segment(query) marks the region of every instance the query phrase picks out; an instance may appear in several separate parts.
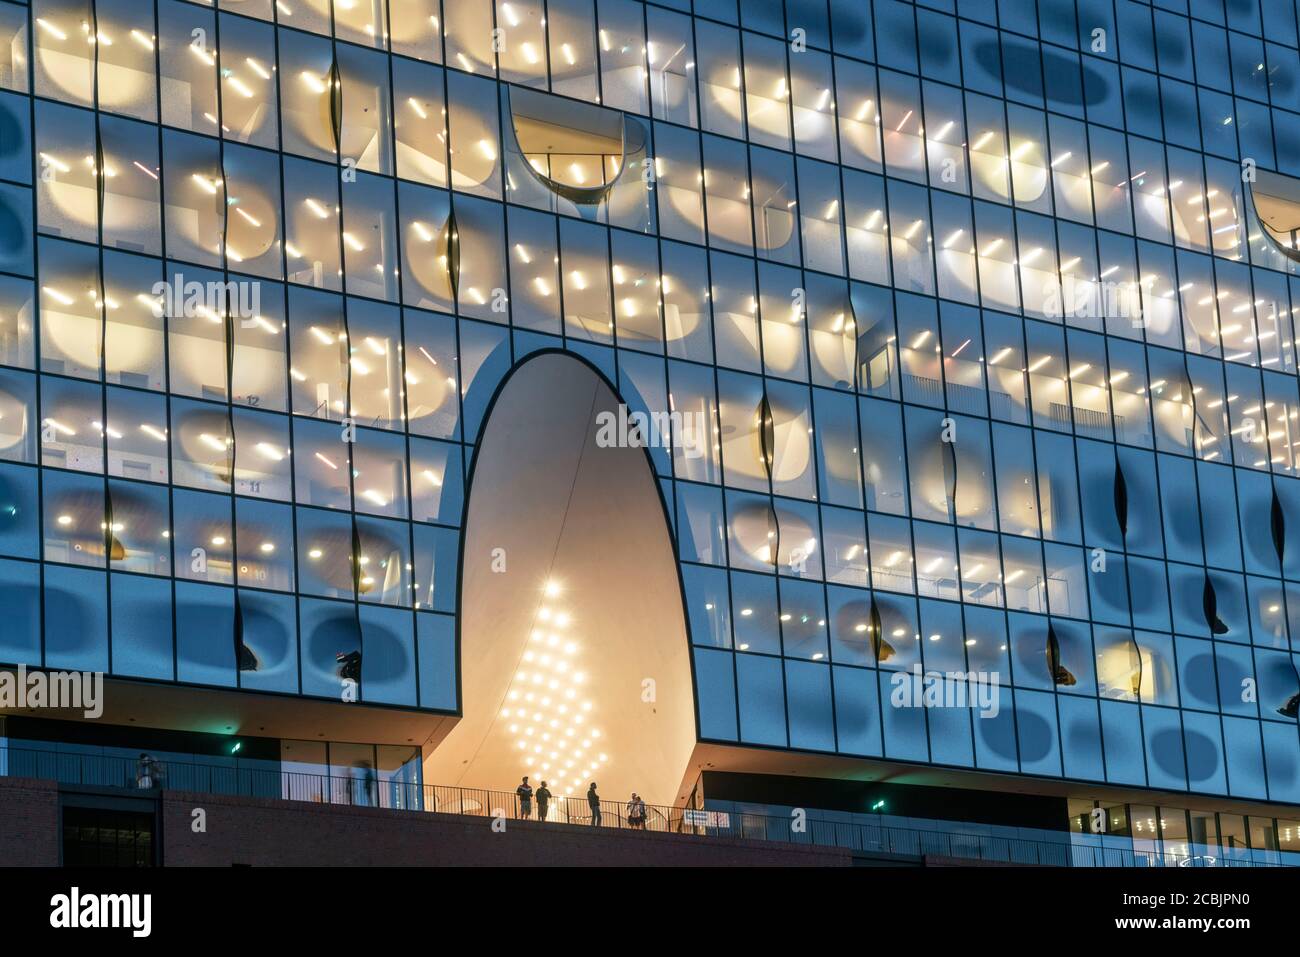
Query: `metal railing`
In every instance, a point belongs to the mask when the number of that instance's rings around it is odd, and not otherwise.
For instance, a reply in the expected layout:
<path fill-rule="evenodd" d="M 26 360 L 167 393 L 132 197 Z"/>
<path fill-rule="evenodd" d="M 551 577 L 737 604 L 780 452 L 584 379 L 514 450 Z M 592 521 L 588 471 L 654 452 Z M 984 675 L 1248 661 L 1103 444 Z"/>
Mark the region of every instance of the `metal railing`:
<path fill-rule="evenodd" d="M 141 789 L 139 759 L 135 756 L 94 754 L 25 747 L 12 742 L 7 746 L 0 746 L 0 776 L 23 777 L 52 780 L 71 785 L 134 789 Z M 152 783 L 168 789 L 206 793 L 278 798 L 284 796 L 278 762 L 272 762 L 276 767 L 259 767 L 254 764 L 216 759 L 209 763 L 159 760 L 161 772 Z"/>
<path fill-rule="evenodd" d="M 424 784 L 403 779 L 399 773 L 359 769 L 350 774 L 283 771 L 274 760 L 261 768 L 244 759 L 215 759 L 210 763 L 158 760 L 150 777 L 143 779 L 138 758 L 30 748 L 11 744 L 0 747 L 0 776 L 50 779 L 69 785 L 144 790 L 153 795 L 160 789 L 398 810 L 537 821 L 544 810 L 546 822 L 560 825 L 653 831 L 731 839 L 758 840 L 916 858 L 935 857 L 1026 865 L 1097 867 L 1280 866 L 1285 863 L 1279 853 L 1190 846 L 1185 854 L 1090 843 L 1064 831 L 1050 841 L 962 831 L 960 824 L 937 822 L 932 830 L 884 823 L 798 819 L 787 815 L 644 804 L 644 820 L 631 813 L 628 802 L 600 800 L 599 819 L 585 796 L 556 795 L 543 807 L 533 794 L 526 810 L 516 792 Z"/>

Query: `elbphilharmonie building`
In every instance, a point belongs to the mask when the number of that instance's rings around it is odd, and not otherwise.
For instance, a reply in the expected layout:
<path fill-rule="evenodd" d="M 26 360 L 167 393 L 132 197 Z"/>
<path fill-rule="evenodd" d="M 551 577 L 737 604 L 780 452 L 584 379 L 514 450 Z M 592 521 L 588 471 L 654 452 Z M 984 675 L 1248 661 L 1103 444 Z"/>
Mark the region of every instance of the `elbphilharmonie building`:
<path fill-rule="evenodd" d="M 1194 863 L 1287 863 L 1300 854 L 1300 245 L 1300 19 L 1292 0 L 211 0 L 0 0 L 0 662 L 9 670 L 104 674 L 103 714 L 93 721 L 0 698 L 0 773 L 46 775 L 150 751 L 174 767 L 273 774 L 272 795 L 294 798 L 295 775 L 338 782 L 314 797 L 437 809 L 438 788 L 512 790 L 524 775 L 580 800 L 594 779 L 608 797 L 725 816 L 806 805 L 849 823 L 891 816 L 1059 832 L 1068 844 Z"/>

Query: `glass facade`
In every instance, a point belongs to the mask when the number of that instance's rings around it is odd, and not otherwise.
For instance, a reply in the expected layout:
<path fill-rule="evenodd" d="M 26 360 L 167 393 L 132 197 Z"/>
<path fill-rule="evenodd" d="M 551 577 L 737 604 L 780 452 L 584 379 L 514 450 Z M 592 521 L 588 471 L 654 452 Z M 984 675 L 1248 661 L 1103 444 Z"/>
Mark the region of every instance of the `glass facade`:
<path fill-rule="evenodd" d="M 1175 862 L 1177 866 L 1232 866 L 1247 862 L 1266 865 L 1295 866 L 1300 860 L 1300 821 L 1146 805 L 1109 805 L 1094 801 L 1070 800 L 1070 829 L 1075 847 L 1086 847 L 1107 866 L 1112 866 L 1112 854 L 1132 854 L 1137 858 L 1157 856 L 1165 863 Z M 1091 819 L 1100 808 L 1107 820 L 1107 834 L 1095 834 Z"/>
<path fill-rule="evenodd" d="M 661 0 L 224 0 L 214 6 L 173 0 L 0 0 L 0 661 L 331 698 L 351 667 L 366 702 L 455 711 L 458 547 L 466 477 L 490 401 L 509 372 L 539 350 L 562 349 L 601 369 L 633 411 L 701 421 L 705 441 L 648 450 L 674 524 L 691 635 L 701 739 L 1300 804 L 1300 681 L 1291 631 L 1300 627 L 1300 407 L 1296 359 L 1300 172 L 1300 57 L 1295 4 L 1249 0 L 786 0 Z M 996 710 L 893 707 L 894 676 L 912 669 L 996 676 Z"/>
<path fill-rule="evenodd" d="M 730 832 L 767 839 L 789 840 L 903 854 L 929 854 L 1030 864 L 1082 867 L 1145 867 L 1300 866 L 1300 821 L 1133 804 L 1107 804 L 1091 800 L 1069 799 L 1069 828 L 1051 829 L 941 820 L 864 811 L 806 810 L 808 829 L 802 833 L 791 828 L 797 809 L 792 806 L 705 798 L 705 809 L 726 815 Z M 1094 812 L 1106 819 L 1105 833 L 1094 831 Z"/>
<path fill-rule="evenodd" d="M 185 744 L 174 740 L 146 752 L 153 761 L 149 784 L 141 783 L 140 748 L 46 740 L 52 729 L 9 728 L 0 724 L 0 776 L 54 779 L 69 785 L 138 789 L 152 787 L 216 794 L 238 794 L 324 803 L 364 805 L 419 809 L 423 806 L 419 747 L 294 740 L 252 741 L 246 751 L 243 739 L 212 736 Z"/>

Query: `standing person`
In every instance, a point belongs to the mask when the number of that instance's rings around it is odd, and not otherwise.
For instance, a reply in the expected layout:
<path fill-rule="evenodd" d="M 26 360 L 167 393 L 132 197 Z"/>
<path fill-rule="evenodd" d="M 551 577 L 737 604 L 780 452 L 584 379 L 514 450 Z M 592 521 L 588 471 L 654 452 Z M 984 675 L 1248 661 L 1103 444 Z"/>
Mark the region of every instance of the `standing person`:
<path fill-rule="evenodd" d="M 355 763 L 352 768 L 353 786 L 352 803 L 358 806 L 373 806 L 377 804 L 377 780 L 373 766 L 367 761 L 362 760 Z"/>
<path fill-rule="evenodd" d="M 644 830 L 646 822 L 646 807 L 642 798 L 634 791 L 629 806 L 629 823 L 635 828 Z"/>
<path fill-rule="evenodd" d="M 137 787 L 140 789 L 152 789 L 154 785 L 153 777 L 154 771 L 153 767 L 154 763 L 153 758 L 147 753 L 142 752 L 139 756 L 137 763 L 136 774 Z"/>
<path fill-rule="evenodd" d="M 537 809 L 538 820 L 543 821 L 547 820 L 548 806 L 552 795 L 547 786 L 547 782 L 543 779 L 536 793 Z"/>
<path fill-rule="evenodd" d="M 362 780 L 366 798 L 366 805 L 379 806 L 378 782 L 377 773 L 373 765 L 368 762 L 363 762 L 362 769 Z"/>
<path fill-rule="evenodd" d="M 601 820 L 600 798 L 597 792 L 597 783 L 593 781 L 590 785 L 587 795 L 587 799 L 591 812 L 591 820 L 590 822 L 592 826 L 601 826 Z"/>
<path fill-rule="evenodd" d="M 529 778 L 524 776 L 520 785 L 516 790 L 519 802 L 519 806 L 517 817 L 526 819 L 531 816 L 531 802 L 533 793 L 533 789 L 529 783 Z"/>

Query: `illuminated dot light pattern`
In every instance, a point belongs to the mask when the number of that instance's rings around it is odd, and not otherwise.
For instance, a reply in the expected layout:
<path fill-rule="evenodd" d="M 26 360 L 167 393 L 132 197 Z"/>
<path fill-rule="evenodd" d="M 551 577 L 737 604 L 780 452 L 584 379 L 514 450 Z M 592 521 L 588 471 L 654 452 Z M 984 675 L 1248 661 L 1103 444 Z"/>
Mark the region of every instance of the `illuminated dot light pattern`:
<path fill-rule="evenodd" d="M 580 645 L 571 632 L 572 616 L 556 602 L 562 591 L 556 582 L 549 582 L 544 589 L 545 598 L 536 615 L 530 635 L 516 672 L 512 677 L 501 714 L 522 767 L 536 787 L 544 779 L 558 798 L 581 791 L 608 762 L 607 754 L 599 750 L 603 732 L 592 723 L 594 705 L 590 695 L 590 678 L 581 668 Z"/>

